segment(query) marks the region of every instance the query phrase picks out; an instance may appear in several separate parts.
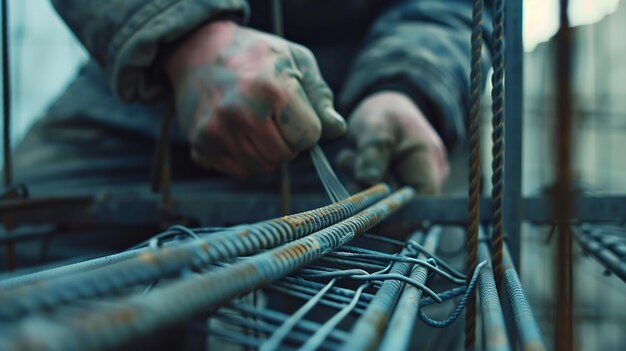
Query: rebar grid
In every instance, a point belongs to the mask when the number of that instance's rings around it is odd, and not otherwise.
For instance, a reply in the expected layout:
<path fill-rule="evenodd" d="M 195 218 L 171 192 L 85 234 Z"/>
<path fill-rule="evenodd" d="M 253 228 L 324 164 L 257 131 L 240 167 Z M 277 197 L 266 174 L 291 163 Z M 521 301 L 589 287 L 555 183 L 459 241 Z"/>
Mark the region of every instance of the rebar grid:
<path fill-rule="evenodd" d="M 584 253 L 592 256 L 605 268 L 607 273 L 612 273 L 626 283 L 626 229 L 619 226 L 601 226 L 588 224 L 584 224 L 578 227 L 571 227 L 574 237 L 582 249 Z"/>
<path fill-rule="evenodd" d="M 414 322 L 418 316 L 429 326 L 441 328 L 449 325 L 461 312 L 476 285 L 482 297 L 485 292 L 483 262 L 477 268 L 469 286 L 465 286 L 465 276 L 433 254 L 442 231 L 437 225 L 426 233 L 423 247 L 420 234 L 404 242 L 367 234 L 363 240 L 374 240 L 379 243 L 376 250 L 348 245 L 342 240 L 318 240 L 310 237 L 336 238 L 333 232 L 343 236 L 348 227 L 335 231 L 330 227 L 304 238 L 268 251 L 218 262 L 199 270 L 185 270 L 176 279 L 144 283 L 131 290 L 126 289 L 114 295 L 73 302 L 65 306 L 48 306 L 53 312 L 38 311 L 6 324 L 0 339 L 0 348 L 22 347 L 42 349 L 104 349 L 150 333 L 162 326 L 183 321 L 199 311 L 205 311 L 217 301 L 232 301 L 211 315 L 212 320 L 220 321 L 216 326 L 194 325 L 208 335 L 239 345 L 268 350 L 293 348 L 330 350 L 345 349 L 356 350 L 385 349 L 390 345 L 399 345 L 398 350 L 406 350 L 411 343 Z M 283 301 L 287 297 L 308 303 L 309 307 L 295 317 L 251 303 L 242 303 L 232 299 L 275 278 L 279 279 L 259 290 L 274 296 L 274 300 Z M 178 241 L 200 240 L 210 232 L 209 228 L 190 229 L 179 226 L 146 242 L 148 250 L 162 250 Z M 453 315 L 443 321 L 433 321 L 419 308 L 459 298 Z M 427 285 L 427 277 L 461 286 L 436 294 Z M 323 306 L 332 312 L 325 321 L 315 322 L 306 318 L 309 312 Z M 325 255 L 314 261 L 315 252 L 326 251 L 315 245 L 308 245 L 308 250 L 299 252 L 293 248 L 303 241 L 329 246 Z M 310 262 L 295 273 L 291 260 Z M 358 215 L 345 220 L 359 224 Z M 491 294 L 491 303 L 497 302 L 497 295 Z M 392 327 L 403 320 L 403 328 Z M 221 232 L 224 228 L 214 228 L 213 232 Z M 284 330 L 269 343 L 279 330 Z M 368 341 L 354 343 L 361 338 Z M 102 267 L 113 266 L 102 262 Z M 233 315 L 230 310 L 239 311 Z"/>
<path fill-rule="evenodd" d="M 118 345 L 135 337 L 147 334 L 167 325 L 183 321 L 201 310 L 205 310 L 234 297 L 275 280 L 332 251 L 352 240 L 355 236 L 372 227 L 409 201 L 415 192 L 407 187 L 396 192 L 348 219 L 319 231 L 270 250 L 207 272 L 185 278 L 163 287 L 153 289 L 147 294 L 125 296 L 112 304 L 86 303 L 91 313 L 78 313 L 62 316 L 63 323 L 54 314 L 44 321 L 36 314 L 23 318 L 7 333 L 2 341 L 7 348 L 26 347 L 49 348 L 56 343 L 62 343 L 66 349 L 104 349 Z M 83 289 L 95 289 L 90 286 L 76 286 L 74 291 L 65 289 L 57 292 L 56 296 L 81 295 Z M 28 297 L 15 300 L 22 307 L 21 311 L 38 312 L 38 308 L 22 308 L 31 302 Z M 46 337 L 29 333 L 41 328 L 47 330 Z M 117 271 L 120 281 L 134 272 Z M 12 307 L 3 303 L 2 308 L 14 313 Z M 46 304 L 49 309 L 60 309 L 58 305 Z M 9 317 L 17 318 L 19 314 L 9 313 Z M 45 304 L 45 293 L 42 300 L 33 300 Z M 97 292 L 99 286 L 97 281 L 93 283 Z M 245 238 L 239 237 L 239 243 L 245 242 Z M 185 296 L 184 301 L 179 300 L 179 296 Z M 152 256 L 142 258 L 151 261 Z M 397 277 L 384 277 L 392 280 Z"/>

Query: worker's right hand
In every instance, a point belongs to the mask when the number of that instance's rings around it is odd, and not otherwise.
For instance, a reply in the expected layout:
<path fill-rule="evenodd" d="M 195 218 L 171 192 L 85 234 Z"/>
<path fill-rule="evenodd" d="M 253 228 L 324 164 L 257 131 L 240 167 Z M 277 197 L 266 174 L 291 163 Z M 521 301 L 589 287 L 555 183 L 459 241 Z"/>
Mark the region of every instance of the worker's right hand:
<path fill-rule="evenodd" d="M 323 136 L 331 138 L 344 134 L 346 128 L 345 120 L 333 109 L 332 93 L 321 76 L 314 56 L 308 49 L 275 36 L 242 27 L 230 21 L 215 21 L 201 28 L 183 40 L 167 60 L 166 69 L 174 90 L 179 121 L 191 144 L 193 158 L 197 163 L 237 177 L 246 177 L 254 173 L 271 170 L 281 163 L 292 159 L 299 152 L 311 147 Z"/>

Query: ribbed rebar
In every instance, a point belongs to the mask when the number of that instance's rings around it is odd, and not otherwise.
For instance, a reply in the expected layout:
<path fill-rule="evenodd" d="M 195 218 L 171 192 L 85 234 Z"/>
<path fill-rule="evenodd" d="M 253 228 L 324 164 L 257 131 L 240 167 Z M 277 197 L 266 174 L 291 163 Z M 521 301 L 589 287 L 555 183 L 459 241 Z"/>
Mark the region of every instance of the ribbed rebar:
<path fill-rule="evenodd" d="M 518 275 L 516 271 L 506 244 L 503 251 L 503 266 L 504 270 L 503 281 L 503 285 L 505 289 L 512 312 L 522 350 L 527 351 L 544 351 L 546 348 L 541 336 L 541 334 L 523 289 Z"/>
<path fill-rule="evenodd" d="M 492 268 L 488 265 L 486 269 L 481 270 L 478 282 L 478 289 L 480 300 L 482 326 L 485 337 L 483 341 L 485 351 L 509 351 L 511 348 L 508 338 L 501 305 L 493 273 Z M 487 260 L 489 257 L 489 249 L 486 243 L 481 243 L 479 246 L 479 260 Z"/>
<path fill-rule="evenodd" d="M 381 340 L 396 303 L 405 285 L 404 283 L 398 280 L 386 280 L 378 290 L 364 313 L 351 330 L 350 337 L 344 344 L 341 349 L 345 351 L 353 351 L 372 350 L 376 348 Z M 408 276 L 414 264 L 407 262 L 395 262 L 392 267 L 390 273 L 404 276 Z M 415 258 L 415 252 L 409 248 L 405 248 L 401 251 L 400 256 L 406 256 L 412 254 Z M 416 240 L 422 233 L 414 233 L 410 240 Z"/>
<path fill-rule="evenodd" d="M 402 292 L 392 316 L 390 320 L 388 329 L 378 349 L 379 351 L 388 350 L 402 351 L 408 350 L 414 331 L 415 321 L 420 308 L 420 300 L 422 296 L 422 291 L 412 286 L 407 285 Z M 430 252 L 435 252 L 441 236 L 441 227 L 435 226 L 425 235 L 424 248 Z M 423 284 L 426 283 L 428 272 L 427 268 L 420 266 L 414 266 L 409 277 Z M 426 254 L 422 254 L 417 257 L 421 259 L 426 258 Z"/>
<path fill-rule="evenodd" d="M 483 0 L 473 0 L 471 47 L 470 98 L 470 104 L 468 121 L 469 125 L 468 129 L 470 154 L 469 161 L 469 217 L 466 250 L 467 254 L 467 272 L 466 276 L 468 285 L 478 262 L 477 256 L 480 198 L 480 141 L 479 118 L 480 102 L 482 90 L 482 79 L 481 58 L 483 42 L 482 18 L 484 5 Z M 466 312 L 465 337 L 465 350 L 472 350 L 475 342 L 475 321 L 476 315 L 475 294 L 472 294 L 468 302 Z"/>
<path fill-rule="evenodd" d="M 210 263 L 255 252 L 264 249 L 272 248 L 286 242 L 292 241 L 315 232 L 346 219 L 390 192 L 386 185 L 378 185 L 340 202 L 307 212 L 249 225 L 237 226 L 226 232 L 213 234 L 206 238 L 190 241 L 177 245 L 144 252 L 137 256 L 108 265 L 70 275 L 61 276 L 53 280 L 40 281 L 36 284 L 0 291 L 0 320 L 10 320 L 44 308 L 51 309 L 78 299 L 105 295 L 133 285 L 148 283 L 158 279 L 178 274 L 184 270 L 202 268 Z"/>
<path fill-rule="evenodd" d="M 502 201 L 504 173 L 504 118 L 504 42 L 504 1 L 500 0 L 494 0 L 493 35 L 494 50 L 493 59 L 492 92 L 492 124 L 493 128 L 492 135 L 492 203 L 492 242 L 491 255 L 493 271 L 496 285 L 499 292 L 503 273 L 502 262 L 504 234 L 503 228 Z"/>
<path fill-rule="evenodd" d="M 415 194 L 414 190 L 407 187 L 396 192 L 348 219 L 312 234 L 222 268 L 201 274 L 194 274 L 161 288 L 155 288 L 148 295 L 137 294 L 117 300 L 115 304 L 83 302 L 79 311 L 69 310 L 62 314 L 28 316 L 4 331 L 0 339 L 0 349 L 77 350 L 101 350 L 119 346 L 131 339 L 150 334 L 161 328 L 183 321 L 200 312 L 205 311 L 235 296 L 248 292 L 294 271 L 350 241 L 360 234 L 374 226 L 411 200 Z"/>
<path fill-rule="evenodd" d="M 151 248 L 141 248 L 139 249 L 134 249 L 115 254 L 92 259 L 76 263 L 69 264 L 32 273 L 8 278 L 0 281 L 0 291 L 8 289 L 11 289 L 30 284 L 40 281 L 78 272 L 93 269 L 117 262 L 125 260 L 129 258 L 134 257 L 145 251 L 149 250 Z"/>

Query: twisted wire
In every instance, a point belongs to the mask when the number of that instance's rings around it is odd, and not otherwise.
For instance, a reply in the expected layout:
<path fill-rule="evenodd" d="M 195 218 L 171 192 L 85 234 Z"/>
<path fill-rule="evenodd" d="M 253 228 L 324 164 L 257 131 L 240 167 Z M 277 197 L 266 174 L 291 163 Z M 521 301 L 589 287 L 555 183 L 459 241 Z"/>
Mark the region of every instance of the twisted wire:
<path fill-rule="evenodd" d="M 482 76 L 481 63 L 481 57 L 483 40 L 482 21 L 484 4 L 482 0 L 474 0 L 472 13 L 471 55 L 470 88 L 469 131 L 469 145 L 470 149 L 469 166 L 469 210 L 468 233 L 466 246 L 467 256 L 467 282 L 469 286 L 472 275 L 477 265 L 477 257 L 480 195 L 480 144 L 479 115 L 481 92 L 481 80 Z M 472 350 L 475 342 L 475 321 L 476 317 L 475 294 L 470 292 L 467 303 L 465 333 L 465 350 Z"/>
<path fill-rule="evenodd" d="M 493 125 L 492 138 L 493 143 L 492 150 L 493 159 L 492 162 L 492 229 L 492 243 L 491 252 L 494 277 L 498 291 L 500 291 L 503 272 L 502 262 L 504 233 L 503 227 L 502 208 L 503 178 L 504 168 L 503 169 L 504 153 L 503 143 L 504 135 L 504 23 L 504 1 L 500 0 L 494 0 L 493 36 L 494 50 L 492 84 L 492 127 Z"/>
<path fill-rule="evenodd" d="M 466 288 L 466 290 L 458 305 L 449 317 L 442 321 L 438 321 L 431 318 L 427 316 L 424 312 L 420 310 L 419 316 L 422 321 L 429 326 L 435 328 L 444 328 L 452 324 L 458 317 L 462 311 L 466 306 L 468 307 L 475 294 L 475 290 L 474 289 L 478 281 L 478 276 L 480 271 L 487 263 L 487 261 L 484 261 L 477 265 L 474 271 Z M 471 346 L 473 347 L 473 343 Z"/>

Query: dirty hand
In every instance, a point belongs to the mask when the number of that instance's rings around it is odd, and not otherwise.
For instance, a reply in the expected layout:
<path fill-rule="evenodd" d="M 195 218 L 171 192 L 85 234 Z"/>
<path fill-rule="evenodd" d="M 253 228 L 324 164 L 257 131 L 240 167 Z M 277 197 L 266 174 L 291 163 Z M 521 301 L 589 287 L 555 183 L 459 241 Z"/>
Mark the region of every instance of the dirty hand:
<path fill-rule="evenodd" d="M 356 180 L 368 186 L 381 181 L 392 173 L 400 183 L 413 186 L 421 194 L 435 194 L 440 192 L 442 185 L 449 173 L 449 166 L 445 146 L 437 133 L 419 109 L 410 98 L 400 92 L 384 91 L 369 96 L 360 103 L 349 118 L 349 137 L 356 150 L 345 150 L 340 153 L 338 162 L 353 171 Z"/>
<path fill-rule="evenodd" d="M 345 120 L 333 109 L 332 93 L 321 76 L 314 56 L 308 49 L 275 36 L 242 27 L 230 21 L 217 21 L 200 28 L 180 44 L 166 61 L 166 70 L 174 89 L 178 119 L 191 144 L 192 156 L 197 163 L 237 177 L 246 177 L 254 173 L 272 170 L 279 164 L 294 158 L 300 152 L 313 146 L 322 136 L 332 138 L 343 134 L 346 129 Z"/>

